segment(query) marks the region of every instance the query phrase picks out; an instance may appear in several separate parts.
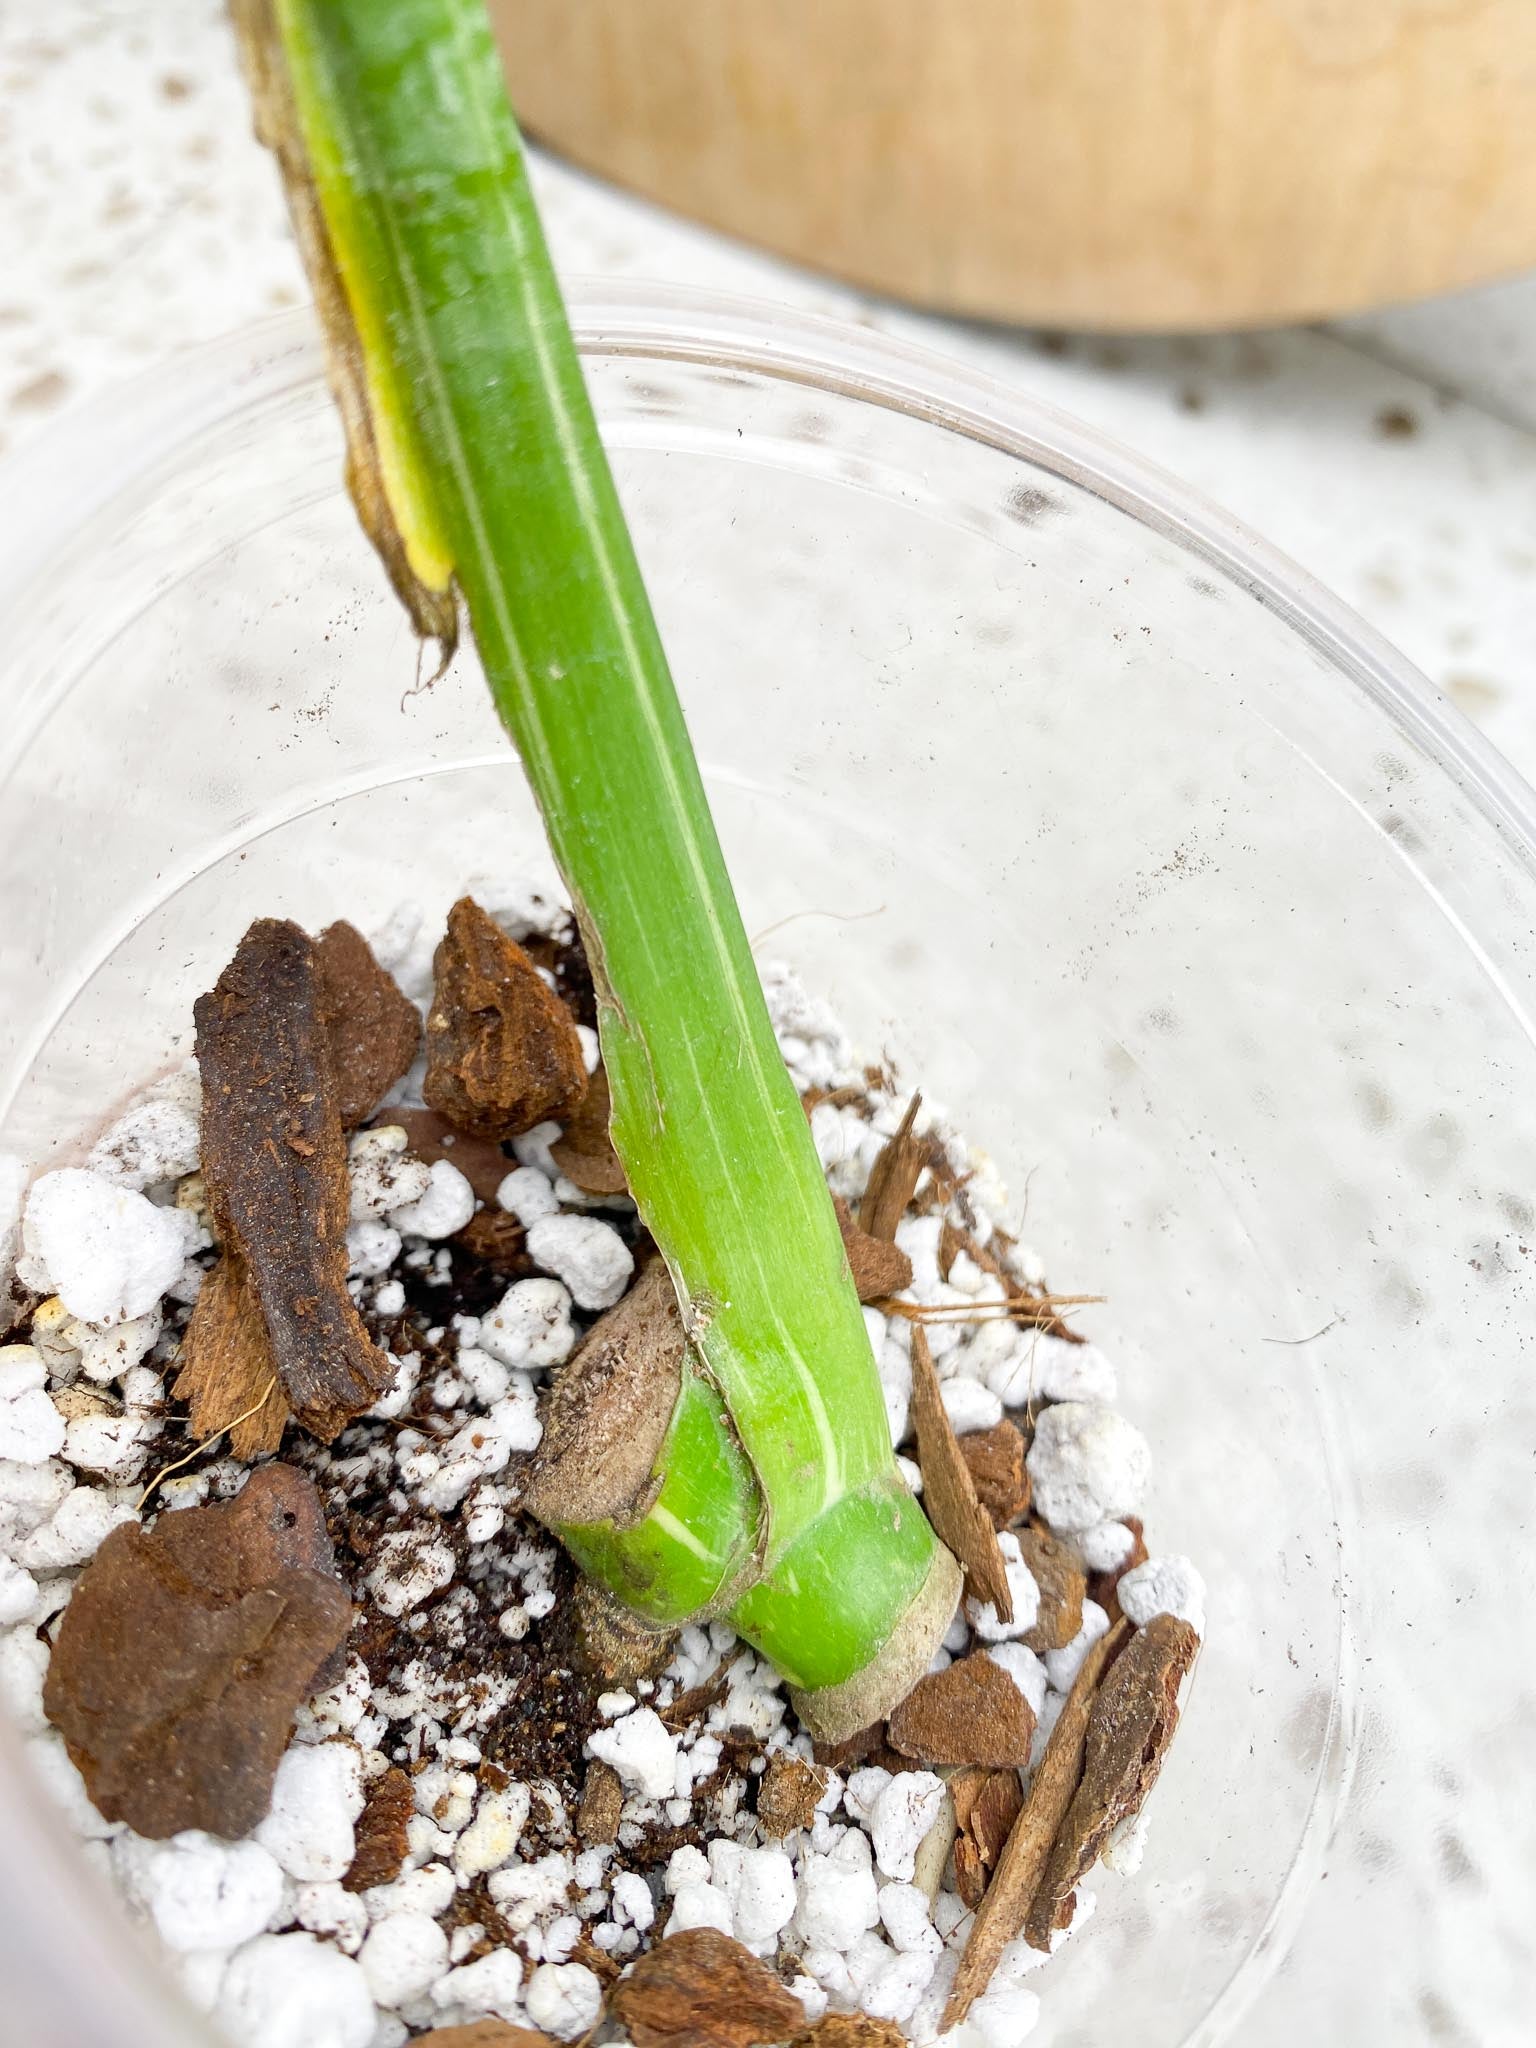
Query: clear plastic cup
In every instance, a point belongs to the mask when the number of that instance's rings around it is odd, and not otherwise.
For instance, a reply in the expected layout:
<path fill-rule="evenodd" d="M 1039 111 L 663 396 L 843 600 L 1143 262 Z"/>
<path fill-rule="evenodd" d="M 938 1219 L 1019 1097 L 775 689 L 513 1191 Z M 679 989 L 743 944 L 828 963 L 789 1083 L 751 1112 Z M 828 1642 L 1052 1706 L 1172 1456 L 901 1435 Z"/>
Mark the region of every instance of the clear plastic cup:
<path fill-rule="evenodd" d="M 779 311 L 629 289 L 578 293 L 574 316 L 750 928 L 989 1150 L 1020 1195 L 1055 1286 L 1108 1296 L 1089 1316 L 1157 1456 L 1148 1520 L 1155 1547 L 1190 1553 L 1211 1579 L 1210 1630 L 1137 1877 L 1096 1879 L 1098 1922 L 1038 1976 L 1044 2044 L 1526 2042 L 1536 1919 L 1536 1596 L 1529 1560 L 1536 1412 L 1526 1360 L 1536 1246 L 1533 797 L 1402 660 L 1292 567 L 1186 491 L 1073 424 L 948 362 Z M 339 488 L 340 444 L 308 326 L 290 318 L 207 351 L 65 423 L 10 469 L 1 547 L 0 1144 L 37 1159 L 57 1152 L 188 1042 L 191 1008 L 254 913 L 378 921 L 404 898 L 438 911 L 472 874 L 549 868 L 533 806 L 466 653 L 433 685 Z M 15 2038 L 34 2048 L 163 2048 L 204 2038 L 40 1801 L 9 1740 L 0 1759 L 0 1968 Z"/>

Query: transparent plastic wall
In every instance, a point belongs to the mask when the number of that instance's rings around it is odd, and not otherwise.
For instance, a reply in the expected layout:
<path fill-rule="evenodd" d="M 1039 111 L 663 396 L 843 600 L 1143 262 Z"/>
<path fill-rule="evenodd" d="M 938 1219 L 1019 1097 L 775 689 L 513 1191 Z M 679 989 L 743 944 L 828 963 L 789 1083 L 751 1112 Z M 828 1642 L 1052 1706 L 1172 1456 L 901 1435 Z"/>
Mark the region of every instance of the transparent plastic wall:
<path fill-rule="evenodd" d="M 1100 1877 L 1097 1924 L 1042 1974 L 1042 2044 L 1316 2043 L 1525 2041 L 1536 1983 L 1536 1773 L 1531 1765 L 1536 1581 L 1527 1561 L 1536 1412 L 1525 1367 L 1536 1229 L 1531 797 L 1420 680 L 1304 579 L 1212 511 L 1076 427 L 931 359 L 763 309 L 591 292 L 577 306 L 590 371 L 746 914 L 867 1046 L 944 1103 L 1020 1194 L 1054 1285 L 1108 1296 L 1090 1319 L 1156 1452 L 1149 1529 L 1211 1579 L 1210 1629 L 1137 1878 Z M 338 487 L 340 447 L 307 329 L 281 322 L 180 366 L 40 442 L 0 498 L 0 1105 L 6 1149 L 54 1158 L 188 1043 L 191 1008 L 255 913 L 375 922 L 409 899 L 435 917 L 476 873 L 549 868 L 532 805 L 467 654 L 432 685 Z M 15 1738 L 0 1744 L 0 1975 L 31 2048 L 178 2048 L 198 2027 L 164 2009 L 146 1936 L 128 1933 L 42 1808 Z"/>

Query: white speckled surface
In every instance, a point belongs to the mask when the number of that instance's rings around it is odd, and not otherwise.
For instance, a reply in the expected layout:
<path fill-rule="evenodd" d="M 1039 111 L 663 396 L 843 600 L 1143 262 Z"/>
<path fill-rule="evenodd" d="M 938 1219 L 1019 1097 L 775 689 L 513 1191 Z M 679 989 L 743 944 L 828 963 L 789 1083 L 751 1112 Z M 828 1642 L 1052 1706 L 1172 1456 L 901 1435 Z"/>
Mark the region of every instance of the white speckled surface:
<path fill-rule="evenodd" d="M 667 218 L 547 161 L 539 174 L 553 242 L 564 269 L 711 284 L 864 319 L 973 360 L 1110 431 L 1204 489 L 1315 571 L 1406 650 L 1523 769 L 1536 777 L 1536 279 L 1354 322 L 1339 332 L 1291 331 L 1217 340 L 1063 341 L 921 317 L 874 302 Z M 25 439 L 62 408 L 184 345 L 296 300 L 303 287 L 270 167 L 252 141 L 219 0 L 55 0 L 47 11 L 16 6 L 0 12 L 0 449 Z"/>

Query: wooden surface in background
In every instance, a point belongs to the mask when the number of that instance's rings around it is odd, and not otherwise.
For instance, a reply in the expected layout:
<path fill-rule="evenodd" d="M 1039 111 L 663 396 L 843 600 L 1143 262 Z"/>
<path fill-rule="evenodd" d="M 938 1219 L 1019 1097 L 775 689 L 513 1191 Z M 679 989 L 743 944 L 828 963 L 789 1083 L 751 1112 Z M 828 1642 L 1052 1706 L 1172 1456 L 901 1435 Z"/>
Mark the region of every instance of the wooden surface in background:
<path fill-rule="evenodd" d="M 526 127 L 578 162 L 689 215 L 861 284 L 926 304 L 1013 320 L 1096 328 L 1187 328 L 1311 318 L 1464 285 L 1536 262 L 1536 0 L 492 0 L 516 104 Z"/>

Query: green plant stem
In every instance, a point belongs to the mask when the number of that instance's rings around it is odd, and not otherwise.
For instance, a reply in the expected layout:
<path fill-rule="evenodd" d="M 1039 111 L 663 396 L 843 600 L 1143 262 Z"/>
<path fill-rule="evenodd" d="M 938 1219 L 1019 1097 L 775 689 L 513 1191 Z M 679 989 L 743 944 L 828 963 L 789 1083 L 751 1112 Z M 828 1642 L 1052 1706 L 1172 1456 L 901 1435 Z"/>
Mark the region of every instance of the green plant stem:
<path fill-rule="evenodd" d="M 796 1684 L 816 1691 L 855 1679 L 954 1572 L 895 1467 L 877 1373 L 808 1125 L 777 1047 L 554 276 L 480 0 L 236 0 L 268 139 L 278 140 L 296 212 L 311 206 L 305 249 L 348 326 L 330 320 L 333 367 L 349 409 L 354 495 L 418 621 L 460 592 L 497 708 L 520 753 L 577 914 L 595 979 L 616 1151 L 677 1288 L 694 1360 L 657 1507 L 637 1530 L 564 1531 L 584 1563 L 632 1601 L 643 1582 L 654 1619 L 728 1599 L 733 1620 Z M 722 1404 L 754 1483 L 720 1485 L 715 1463 L 686 1449 L 719 1432 Z"/>

